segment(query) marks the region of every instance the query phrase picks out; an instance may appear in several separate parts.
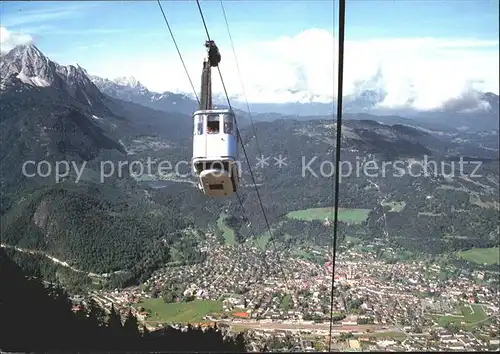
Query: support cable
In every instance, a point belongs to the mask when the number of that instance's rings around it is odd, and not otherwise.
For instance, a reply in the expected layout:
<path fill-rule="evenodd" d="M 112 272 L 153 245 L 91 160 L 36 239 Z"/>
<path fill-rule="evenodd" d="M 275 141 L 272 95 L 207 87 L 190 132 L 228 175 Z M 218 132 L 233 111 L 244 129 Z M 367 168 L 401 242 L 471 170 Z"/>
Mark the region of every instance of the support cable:
<path fill-rule="evenodd" d="M 345 0 L 339 0 L 339 41 L 338 64 L 337 116 L 336 135 L 335 164 L 335 182 L 334 186 L 335 190 L 334 217 L 332 263 L 332 267 L 330 303 L 330 323 L 329 330 L 328 351 L 331 352 L 332 335 L 333 325 L 333 310 L 334 292 L 335 270 L 337 244 L 338 222 L 340 174 L 341 142 L 342 126 L 343 85 L 344 53 L 345 23 Z"/>

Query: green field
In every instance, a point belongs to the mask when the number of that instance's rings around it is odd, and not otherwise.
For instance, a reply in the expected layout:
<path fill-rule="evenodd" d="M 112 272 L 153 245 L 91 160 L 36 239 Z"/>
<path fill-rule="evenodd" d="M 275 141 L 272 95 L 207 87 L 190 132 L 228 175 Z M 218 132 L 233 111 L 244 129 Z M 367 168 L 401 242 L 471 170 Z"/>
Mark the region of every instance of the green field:
<path fill-rule="evenodd" d="M 286 311 L 288 311 L 291 307 L 293 303 L 292 300 L 291 296 L 288 294 L 286 295 L 285 295 L 280 305 L 280 309 L 281 308 Z"/>
<path fill-rule="evenodd" d="M 329 220 L 333 220 L 333 208 L 310 208 L 312 209 L 307 209 L 295 211 L 288 213 L 287 216 L 289 218 L 308 221 L 315 220 L 325 220 L 327 217 Z M 361 209 L 339 208 L 339 213 L 338 215 L 339 221 L 349 223 L 361 223 L 365 221 L 368 217 L 370 209 Z"/>
<path fill-rule="evenodd" d="M 254 239 L 255 245 L 262 250 L 266 250 L 268 246 L 271 239 L 271 234 L 274 235 L 275 231 L 280 228 L 283 222 L 284 221 L 281 221 L 276 224 L 271 229 L 271 233 L 270 235 L 269 231 L 267 231 L 258 236 Z M 290 239 L 290 235 L 286 234 L 284 236 L 284 241 L 286 241 L 289 237 Z M 275 243 L 280 242 L 275 239 L 274 241 Z"/>
<path fill-rule="evenodd" d="M 154 175 L 147 174 L 143 174 L 136 177 L 133 177 L 138 181 L 146 182 L 149 181 L 154 181 Z"/>
<path fill-rule="evenodd" d="M 320 254 L 318 254 L 301 249 L 292 249 L 289 254 L 293 257 L 301 258 L 317 264 L 324 264 L 325 260 L 324 261 L 324 256 Z"/>
<path fill-rule="evenodd" d="M 460 252 L 457 253 L 457 256 L 466 260 L 470 262 L 481 264 L 500 264 L 500 248 L 496 247 L 494 248 L 473 248 L 469 250 Z"/>
<path fill-rule="evenodd" d="M 233 245 L 236 243 L 236 239 L 234 231 L 225 224 L 224 219 L 227 216 L 223 213 L 222 213 L 217 221 L 217 226 L 221 231 L 223 234 L 224 239 L 226 244 Z"/>
<path fill-rule="evenodd" d="M 405 208 L 406 204 L 406 202 L 402 201 L 403 202 L 388 201 L 390 202 L 386 202 L 380 203 L 384 206 L 388 206 L 391 208 L 390 212 L 400 212 Z"/>
<path fill-rule="evenodd" d="M 265 250 L 271 238 L 271 235 L 268 230 L 267 232 L 266 232 L 258 237 L 256 241 L 257 245 L 261 250 Z"/>
<path fill-rule="evenodd" d="M 352 236 L 347 235 L 347 236 L 344 237 L 344 241 L 347 242 L 354 243 L 358 243 L 359 239 L 359 238 Z"/>
<path fill-rule="evenodd" d="M 99 172 L 91 168 L 84 168 L 81 173 L 80 179 L 79 182 L 89 181 L 96 182 L 100 181 L 100 176 Z M 69 174 L 68 179 L 72 180 L 76 180 L 77 176 L 75 172 L 73 172 L 71 168 Z"/>
<path fill-rule="evenodd" d="M 484 310 L 481 304 L 471 304 L 470 306 L 466 306 L 462 308 L 462 312 L 465 318 L 466 322 L 470 323 L 474 323 L 482 321 L 486 319 L 487 315 Z"/>
<path fill-rule="evenodd" d="M 148 318 L 148 322 L 177 323 L 190 323 L 203 322 L 202 317 L 209 314 L 217 314 L 223 311 L 221 302 L 205 300 L 194 300 L 190 302 L 172 303 L 165 303 L 160 297 L 155 299 L 142 299 L 138 305 L 144 307 L 146 311 L 150 312 L 151 316 Z"/>
<path fill-rule="evenodd" d="M 472 325 L 485 320 L 487 316 L 483 308 L 480 304 L 471 304 L 470 306 L 468 305 L 463 306 L 461 310 L 462 314 L 461 316 L 457 315 L 458 316 L 440 316 L 434 315 L 437 319 L 438 324 L 442 326 L 446 325 L 448 323 L 455 323 L 459 325 L 464 322 L 468 325 Z"/>

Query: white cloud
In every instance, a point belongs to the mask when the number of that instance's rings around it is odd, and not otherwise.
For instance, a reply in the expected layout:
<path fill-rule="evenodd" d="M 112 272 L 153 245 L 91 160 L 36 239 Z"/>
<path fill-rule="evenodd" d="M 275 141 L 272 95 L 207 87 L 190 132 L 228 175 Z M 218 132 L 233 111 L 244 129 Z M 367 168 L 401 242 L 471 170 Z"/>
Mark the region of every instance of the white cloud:
<path fill-rule="evenodd" d="M 382 38 L 359 41 L 347 41 L 345 47 L 344 95 L 355 94 L 359 87 L 383 89 L 388 93 L 381 107 L 399 107 L 411 102 L 414 109 L 427 109 L 440 107 L 446 102 L 474 89 L 499 93 L 499 64 L 498 41 L 465 39 L 415 38 L 402 38 L 386 39 Z M 330 32 L 319 29 L 309 29 L 293 37 L 282 37 L 272 41 L 253 43 L 235 43 L 240 68 L 249 102 L 285 102 L 311 100 L 327 102 L 335 98 L 334 81 L 337 75 L 336 56 L 338 46 Z M 154 91 L 193 92 L 176 51 L 166 54 L 153 56 L 140 54 L 133 58 L 120 58 L 119 63 L 115 60 L 103 58 L 89 65 L 88 70 L 98 75 L 111 78 L 130 74 Z M 231 46 L 223 43 L 219 45 L 222 55 L 221 69 L 228 93 L 232 96 L 238 95 L 243 99 L 241 85 Z M 198 52 L 185 52 L 181 50 L 196 90 L 199 90 L 202 61 L 205 54 L 201 45 Z M 224 93 L 217 73 L 214 72 L 214 93 Z M 135 53 L 143 53 L 139 48 Z"/>
<path fill-rule="evenodd" d="M 9 31 L 4 27 L 0 27 L 0 52 L 3 53 L 10 51 L 13 48 L 18 45 L 27 45 L 33 43 L 33 38 L 31 35 L 18 32 L 13 32 Z"/>

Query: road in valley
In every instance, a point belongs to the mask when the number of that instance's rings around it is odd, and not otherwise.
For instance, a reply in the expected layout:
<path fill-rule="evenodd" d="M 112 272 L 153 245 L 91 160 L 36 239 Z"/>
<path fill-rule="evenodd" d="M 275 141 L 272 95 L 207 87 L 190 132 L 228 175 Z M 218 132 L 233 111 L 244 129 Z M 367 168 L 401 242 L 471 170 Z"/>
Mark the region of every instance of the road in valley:
<path fill-rule="evenodd" d="M 293 331 L 302 330 L 329 331 L 330 323 L 303 323 L 297 322 L 293 323 L 252 321 L 228 321 L 220 320 L 216 323 L 224 324 L 230 326 L 252 329 L 283 330 L 289 330 Z M 332 330 L 335 333 L 350 331 L 348 332 L 365 332 L 370 329 L 373 332 L 401 332 L 401 330 L 396 327 L 392 326 L 391 327 L 378 325 L 347 325 L 343 326 L 339 324 L 334 324 Z"/>

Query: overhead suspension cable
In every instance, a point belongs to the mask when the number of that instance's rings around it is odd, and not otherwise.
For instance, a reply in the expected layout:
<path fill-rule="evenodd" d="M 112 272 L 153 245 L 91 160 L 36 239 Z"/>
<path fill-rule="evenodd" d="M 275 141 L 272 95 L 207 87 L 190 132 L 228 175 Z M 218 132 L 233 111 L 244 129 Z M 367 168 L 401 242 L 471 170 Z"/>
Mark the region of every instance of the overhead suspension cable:
<path fill-rule="evenodd" d="M 229 26 L 228 21 L 223 2 L 223 0 L 219 0 L 224 18 L 226 27 L 230 41 L 236 65 L 237 70 L 241 85 L 244 97 L 254 136 L 258 154 L 262 157 L 263 155 L 259 145 L 257 133 L 255 127 L 244 84 L 234 44 Z M 272 236 L 271 232 L 269 231 L 271 242 L 276 253 L 278 261 L 281 265 L 281 263 L 275 240 Z M 300 329 L 299 332 L 300 343 L 303 351 L 304 347 L 302 339 L 300 336 Z M 273 203 L 272 193 L 270 197 L 272 205 Z M 266 257 L 262 257 L 267 266 Z M 286 272 L 282 271 L 284 274 Z M 299 323 L 301 322 L 299 319 Z M 255 186 L 255 180 L 254 183 Z"/>
<path fill-rule="evenodd" d="M 197 94 L 184 61 L 176 41 L 173 33 L 162 6 L 160 0 L 156 0 L 162 13 L 163 17 L 168 29 L 181 61 L 193 91 L 197 101 L 200 105 L 200 101 Z"/>
<path fill-rule="evenodd" d="M 263 205 L 251 167 L 241 135 L 236 123 L 237 135 L 242 144 L 243 151 L 246 159 L 257 195 L 264 217 L 269 234 L 274 243 L 270 226 Z M 190 77 L 179 49 L 175 40 L 175 36 L 174 36 L 159 0 L 157 0 L 159 6 L 166 24 L 185 70 L 198 103 L 200 102 L 192 81 Z M 219 66 L 218 69 L 219 74 L 224 90 L 224 91 L 230 110 L 233 110 L 230 101 L 220 68 Z M 207 36 L 210 41 L 210 37 L 199 1 L 197 0 L 197 3 Z M 278 258 L 278 264 L 279 264 L 284 277 L 286 287 L 288 290 L 288 281 L 281 263 Z M 244 214 L 246 213 L 243 203 L 238 193 L 236 193 Z M 252 233 L 255 239 L 255 234 L 252 229 Z M 303 344 L 301 340 L 301 344 L 303 348 Z M 255 135 L 256 139 L 257 142 L 257 136 Z M 253 125 L 253 119 L 252 121 L 252 127 Z M 253 132 L 255 133 L 255 127 Z M 247 222 L 248 218 L 246 218 Z M 247 105 L 248 107 L 248 100 Z"/>
<path fill-rule="evenodd" d="M 200 101 L 191 79 L 178 46 L 174 35 L 164 11 L 161 4 L 160 0 L 157 0 L 158 4 L 163 16 L 164 20 L 166 24 L 175 46 L 180 59 L 182 63 L 196 99 L 199 105 Z M 256 239 L 256 235 L 250 222 L 247 216 L 247 213 L 241 198 L 238 193 L 236 193 L 241 207 L 243 216 L 246 221 L 250 226 L 250 230 L 253 237 Z M 221 74 L 219 68 L 219 74 Z M 208 37 L 208 30 L 207 35 Z M 222 80 L 222 75 L 221 78 Z M 238 133 L 239 135 L 239 130 Z"/>
<path fill-rule="evenodd" d="M 268 231 L 274 244 L 274 240 L 272 236 L 272 232 L 263 205 L 251 167 L 241 135 L 237 126 L 237 135 L 242 144 L 243 150 L 250 172 L 252 179 L 266 223 Z M 174 36 L 159 0 L 157 0 L 164 19 L 183 65 L 198 103 L 200 102 L 193 85 L 181 54 L 176 42 Z M 230 110 L 233 110 L 230 101 L 220 68 L 219 66 L 218 69 L 219 74 L 224 90 L 224 91 Z M 197 3 L 207 36 L 210 41 L 210 37 L 199 1 L 197 0 Z M 285 281 L 285 285 L 288 289 L 288 281 L 285 272 L 284 272 L 280 261 L 278 259 Z M 238 193 L 236 193 L 244 214 L 246 214 L 246 212 L 241 199 Z M 257 136 L 255 133 L 255 128 L 253 124 L 253 120 L 251 119 L 256 141 L 257 142 Z M 246 100 L 250 117 L 251 113 L 248 104 L 248 100 Z M 235 52 L 231 37 L 230 37 L 233 48 L 233 52 Z M 226 26 L 227 24 L 227 20 L 224 10 L 224 14 L 226 21 Z M 241 80 L 241 74 L 238 66 L 238 70 Z M 229 35 L 230 35 L 229 27 L 227 26 Z M 301 345 L 303 349 L 303 344 L 301 339 Z M 243 81 L 242 83 L 243 88 L 244 90 Z M 246 98 L 246 92 L 245 95 L 245 100 Z M 260 150 L 257 143 L 258 149 Z M 254 238 L 255 234 L 253 234 Z"/>
<path fill-rule="evenodd" d="M 232 49 L 237 69 L 245 100 L 247 109 L 252 127 L 256 145 L 257 151 L 259 156 L 263 156 L 258 142 L 258 138 L 255 127 L 248 101 L 248 100 L 244 84 L 239 65 L 234 44 L 229 26 L 225 10 L 224 5 L 222 0 L 220 0 L 220 3 L 222 10 L 226 26 Z M 270 196 L 271 202 L 273 203 L 272 193 Z M 272 242 L 276 249 L 274 241 L 272 238 Z"/>
<path fill-rule="evenodd" d="M 248 214 L 245 208 L 242 200 L 239 194 L 238 195 L 238 191 L 236 191 L 236 193 L 240 206 L 241 207 L 243 216 L 247 225 L 249 225 L 251 233 L 254 238 L 256 238 L 256 235 L 254 231 L 250 221 L 247 215 L 249 215 Z"/>
<path fill-rule="evenodd" d="M 235 60 L 237 70 L 240 80 L 244 97 L 245 99 L 247 109 L 252 127 L 255 139 L 256 139 L 256 144 L 259 155 L 262 156 L 262 154 L 258 143 L 256 130 L 254 124 L 245 88 L 240 69 L 233 40 L 231 34 L 224 6 L 222 0 L 220 2 L 225 22 L 230 41 L 233 53 Z"/>
<path fill-rule="evenodd" d="M 336 253 L 337 244 L 338 224 L 339 194 L 341 146 L 342 123 L 343 87 L 344 49 L 345 27 L 345 0 L 339 0 L 339 38 L 338 63 L 337 115 L 336 138 L 335 161 L 335 190 L 334 213 L 333 243 L 331 287 L 330 302 L 330 324 L 329 329 L 328 352 L 331 352 L 333 321 L 333 310 L 334 288 L 335 273 Z"/>
<path fill-rule="evenodd" d="M 249 171 L 254 185 L 259 202 L 265 221 L 271 239 L 273 239 L 273 235 L 270 226 L 262 201 L 252 169 L 246 151 L 238 126 L 236 121 L 236 126 L 237 134 L 242 146 L 246 161 L 249 167 Z M 226 87 L 223 78 L 219 65 L 217 67 L 226 98 L 229 108 L 232 112 L 232 107 Z M 200 0 L 196 0 L 205 31 L 207 35 L 207 39 L 210 41 L 211 40 L 204 16 L 199 1 Z M 285 279 L 285 283 L 288 284 L 288 280 L 280 262 L 279 262 Z"/>
<path fill-rule="evenodd" d="M 194 94 L 198 102 L 200 105 L 200 101 L 191 79 L 188 71 L 184 62 L 183 58 L 176 41 L 174 35 L 164 11 L 162 6 L 160 0 L 157 0 L 160 9 L 162 13 L 163 17 L 173 41 L 180 59 L 184 67 L 187 76 L 192 88 Z M 242 201 L 239 195 L 237 193 L 237 195 L 240 205 L 242 209 L 243 216 L 247 223 L 250 223 L 248 218 L 246 215 L 247 213 L 245 209 Z M 254 238 L 256 237 L 252 227 L 251 232 Z"/>
<path fill-rule="evenodd" d="M 270 236 L 272 237 L 272 234 L 268 219 L 266 214 L 263 205 L 257 185 L 246 151 L 246 150 L 238 127 L 236 123 L 237 129 L 237 134 L 242 146 L 243 150 L 249 169 L 251 176 L 257 195 L 264 217 Z M 229 97 L 223 78 L 219 65 L 217 67 L 223 88 L 230 111 L 232 107 Z M 208 39 L 210 42 L 210 37 L 209 33 L 199 1 L 200 0 L 196 0 L 198 7 Z"/>

